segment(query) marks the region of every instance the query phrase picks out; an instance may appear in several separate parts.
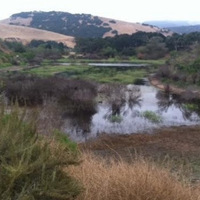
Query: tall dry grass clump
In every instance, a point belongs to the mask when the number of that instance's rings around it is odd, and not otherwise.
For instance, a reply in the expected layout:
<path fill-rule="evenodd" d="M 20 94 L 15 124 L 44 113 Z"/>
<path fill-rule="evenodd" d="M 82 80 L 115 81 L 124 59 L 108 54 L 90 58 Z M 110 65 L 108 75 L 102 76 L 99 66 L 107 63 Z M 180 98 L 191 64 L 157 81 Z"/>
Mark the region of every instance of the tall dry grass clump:
<path fill-rule="evenodd" d="M 135 161 L 132 165 L 122 161 L 117 163 L 113 161 L 109 162 L 98 158 L 93 155 L 89 154 L 83 154 L 83 163 L 77 168 L 71 167 L 69 172 L 81 182 L 82 182 L 86 190 L 76 199 L 81 200 L 198 200 L 198 194 L 192 190 L 192 188 L 188 185 L 179 181 L 167 170 L 157 166 L 149 162 L 142 160 Z"/>

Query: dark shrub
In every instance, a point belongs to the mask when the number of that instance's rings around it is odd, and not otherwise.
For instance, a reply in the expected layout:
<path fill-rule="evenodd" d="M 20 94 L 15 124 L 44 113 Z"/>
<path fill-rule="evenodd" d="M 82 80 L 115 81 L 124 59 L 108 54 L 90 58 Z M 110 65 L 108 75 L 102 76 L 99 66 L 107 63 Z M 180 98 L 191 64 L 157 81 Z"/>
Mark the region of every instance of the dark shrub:
<path fill-rule="evenodd" d="M 170 71 L 170 66 L 168 66 L 164 65 L 166 66 L 161 66 L 158 71 L 157 70 L 156 76 L 162 78 L 170 78 L 172 74 L 171 69 Z"/>
<path fill-rule="evenodd" d="M 140 78 L 137 78 L 134 82 L 135 85 L 145 85 L 145 80 Z"/>
<path fill-rule="evenodd" d="M 117 21 L 111 20 L 108 22 L 115 24 L 116 22 Z"/>
<path fill-rule="evenodd" d="M 5 90 L 5 94 L 9 101 L 9 102 L 13 102 L 17 101 L 21 105 L 39 105 L 43 104 L 46 99 L 50 99 L 52 98 L 62 105 L 66 105 L 73 110 L 87 110 L 91 109 L 94 105 L 94 99 L 97 93 L 96 90 L 96 86 L 92 83 L 87 81 L 81 80 L 70 80 L 65 78 L 59 77 L 40 78 L 36 77 L 21 76 L 17 76 L 9 79 L 6 83 Z"/>

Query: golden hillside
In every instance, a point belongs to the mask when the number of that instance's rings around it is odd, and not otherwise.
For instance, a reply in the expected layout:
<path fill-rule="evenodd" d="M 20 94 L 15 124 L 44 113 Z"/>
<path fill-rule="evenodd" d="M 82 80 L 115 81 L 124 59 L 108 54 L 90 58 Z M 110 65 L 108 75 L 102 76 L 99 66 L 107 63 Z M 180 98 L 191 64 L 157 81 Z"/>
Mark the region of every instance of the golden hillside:
<path fill-rule="evenodd" d="M 52 32 L 39 29 L 22 26 L 11 25 L 2 23 L 0 23 L 0 38 L 4 40 L 13 41 L 18 41 L 24 43 L 22 44 L 26 44 L 28 43 L 32 40 L 41 40 L 46 41 L 50 40 L 52 41 L 61 42 L 68 46 L 68 47 L 72 48 L 75 46 L 75 42 L 74 37 L 70 36 L 68 36 Z"/>
<path fill-rule="evenodd" d="M 54 32 L 61 33 L 68 36 L 77 37 L 89 38 L 90 37 L 94 38 L 112 36 L 123 34 L 128 34 L 130 35 L 139 31 L 146 32 L 157 32 L 162 34 L 166 36 L 172 34 L 171 32 L 165 29 L 161 29 L 155 26 L 147 25 L 148 24 L 132 23 L 118 20 L 107 18 L 95 16 L 88 14 L 74 14 L 63 12 L 58 12 L 54 11 L 48 12 L 39 12 L 36 11 L 32 12 L 26 12 L 18 13 L 13 15 L 9 18 L 1 21 L 1 23 L 23 26 L 31 27 L 39 29 L 46 30 Z"/>
<path fill-rule="evenodd" d="M 114 36 L 114 33 L 111 31 L 116 30 L 120 36 L 120 34 L 127 34 L 131 35 L 132 34 L 140 31 L 145 32 L 159 32 L 166 36 L 171 34 L 171 32 L 163 32 L 163 30 L 155 26 L 146 25 L 138 23 L 132 23 L 118 20 L 114 20 L 107 18 L 100 17 L 101 20 L 105 23 L 109 25 L 109 26 L 113 29 L 105 34 L 104 33 L 104 37 L 110 36 L 110 37 Z"/>

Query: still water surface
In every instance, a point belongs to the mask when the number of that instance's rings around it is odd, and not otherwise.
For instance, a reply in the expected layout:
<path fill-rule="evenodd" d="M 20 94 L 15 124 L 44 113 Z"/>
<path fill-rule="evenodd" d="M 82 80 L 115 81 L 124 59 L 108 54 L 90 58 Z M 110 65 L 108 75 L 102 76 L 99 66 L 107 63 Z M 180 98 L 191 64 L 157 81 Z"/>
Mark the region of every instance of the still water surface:
<path fill-rule="evenodd" d="M 109 98 L 105 98 L 98 103 L 96 107 L 96 113 L 91 116 L 78 116 L 83 118 L 76 121 L 73 117 L 73 119 L 68 118 L 65 122 L 64 128 L 65 132 L 69 134 L 72 139 L 78 142 L 85 141 L 91 138 L 96 137 L 103 133 L 112 134 L 128 134 L 146 132 L 150 133 L 156 128 L 175 126 L 188 125 L 194 125 L 200 123 L 200 119 L 198 110 L 194 110 L 189 108 L 188 104 L 181 102 L 178 97 L 172 95 L 166 94 L 151 86 L 139 86 L 129 85 L 124 91 L 123 89 L 124 94 L 120 93 L 116 95 L 116 101 L 110 100 Z M 151 117 L 146 117 L 145 114 L 147 112 L 153 113 L 159 121 L 152 120 Z M 139 94 L 137 101 L 132 99 L 131 95 L 137 93 Z M 122 102 L 119 98 L 119 96 L 124 96 Z"/>

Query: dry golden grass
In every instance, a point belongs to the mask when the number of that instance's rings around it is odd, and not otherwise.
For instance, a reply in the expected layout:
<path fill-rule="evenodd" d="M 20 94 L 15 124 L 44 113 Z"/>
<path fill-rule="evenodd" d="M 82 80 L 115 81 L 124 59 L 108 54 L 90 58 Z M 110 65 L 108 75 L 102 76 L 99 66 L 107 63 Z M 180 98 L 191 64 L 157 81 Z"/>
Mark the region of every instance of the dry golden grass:
<path fill-rule="evenodd" d="M 156 27 L 146 26 L 143 25 L 138 23 L 134 23 L 126 22 L 117 20 L 113 20 L 117 23 L 112 23 L 110 22 L 112 19 L 101 17 L 100 18 L 104 23 L 108 23 L 109 25 L 112 29 L 111 31 L 106 33 L 103 37 L 112 36 L 114 35 L 110 32 L 113 30 L 117 30 L 118 32 L 118 34 L 131 34 L 135 33 L 139 31 L 150 32 L 159 32 L 160 30 L 160 29 Z"/>
<path fill-rule="evenodd" d="M 75 46 L 75 42 L 74 37 L 64 35 L 48 31 L 38 29 L 27 27 L 12 25 L 11 25 L 0 23 L 0 38 L 3 39 L 13 41 L 19 41 L 25 44 L 28 43 L 32 40 L 42 40 L 47 41 L 49 40 L 63 43 L 69 47 L 73 48 Z"/>
<path fill-rule="evenodd" d="M 85 188 L 84 192 L 79 196 L 77 200 L 195 200 L 200 199 L 199 193 L 193 189 L 190 185 L 185 182 L 178 181 L 177 177 L 173 175 L 166 169 L 157 166 L 151 163 L 140 159 L 131 164 L 122 161 L 118 162 L 110 161 L 109 162 L 102 159 L 98 158 L 93 155 L 89 153 L 83 153 L 83 161 L 81 165 L 77 167 L 72 167 L 69 169 L 71 174 L 82 183 Z"/>
<path fill-rule="evenodd" d="M 104 37 L 108 37 L 108 36 L 112 37 L 114 34 L 112 32 L 113 30 L 117 30 L 118 32 L 118 34 L 128 34 L 130 35 L 139 31 L 146 32 L 159 32 L 162 30 L 157 27 L 150 26 L 146 26 L 142 24 L 138 23 L 134 23 L 117 20 L 113 20 L 117 23 L 112 23 L 110 22 L 112 19 L 101 17 L 99 18 L 105 23 L 109 24 L 109 25 L 112 29 L 112 30 L 104 34 Z M 173 34 L 170 31 L 169 32 L 163 33 L 163 34 L 167 36 Z"/>

